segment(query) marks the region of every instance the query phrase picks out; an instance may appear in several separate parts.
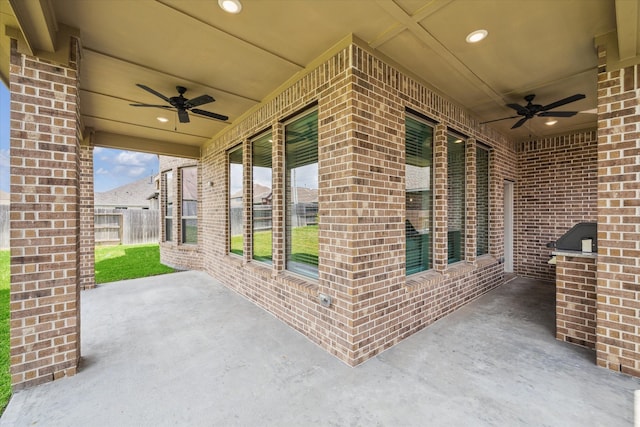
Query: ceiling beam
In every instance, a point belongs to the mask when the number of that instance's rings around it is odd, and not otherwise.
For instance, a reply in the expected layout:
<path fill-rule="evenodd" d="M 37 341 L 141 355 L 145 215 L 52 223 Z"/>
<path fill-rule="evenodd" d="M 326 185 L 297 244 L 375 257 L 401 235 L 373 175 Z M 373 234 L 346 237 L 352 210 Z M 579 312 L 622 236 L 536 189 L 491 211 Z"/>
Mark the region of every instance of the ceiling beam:
<path fill-rule="evenodd" d="M 461 61 L 427 30 L 418 22 L 418 16 L 420 21 L 443 6 L 450 2 L 443 0 L 430 8 L 425 7 L 418 11 L 415 17 L 408 14 L 397 4 L 392 0 L 379 0 L 378 3 L 387 13 L 401 24 L 417 38 L 457 71 L 472 84 L 480 89 L 488 96 L 499 105 L 503 105 L 506 103 L 503 97 L 478 76 Z"/>
<path fill-rule="evenodd" d="M 639 1 L 617 0 L 615 2 L 617 34 L 619 57 L 621 61 L 635 57 L 639 54 L 638 49 Z"/>
<path fill-rule="evenodd" d="M 160 0 L 155 0 L 160 4 L 174 11 L 202 24 L 219 33 L 225 36 L 241 42 L 252 48 L 259 50 L 300 69 L 300 70 L 305 68 L 305 66 L 294 61 L 266 48 L 242 38 L 239 37 L 231 33 L 214 26 L 208 22 L 181 9 L 176 6 L 168 4 Z"/>
<path fill-rule="evenodd" d="M 176 157 L 196 159 L 200 158 L 200 147 L 198 146 L 180 144 L 157 140 L 136 137 L 99 131 L 94 131 L 91 141 L 94 147 L 99 147 L 135 151 Z"/>
<path fill-rule="evenodd" d="M 83 52 L 98 55 L 108 59 L 124 63 L 125 64 L 130 65 L 168 77 L 210 89 L 216 92 L 223 93 L 238 98 L 258 104 L 261 101 L 251 97 L 221 89 L 180 76 L 175 75 L 153 68 L 122 58 L 96 50 L 89 47 L 83 47 Z"/>
<path fill-rule="evenodd" d="M 426 4 L 412 15 L 405 15 L 415 23 L 419 22 L 424 19 L 433 14 L 451 2 L 453 0 L 434 0 Z M 369 46 L 375 49 L 388 41 L 389 41 L 407 29 L 407 27 L 403 22 L 398 22 L 381 34 L 375 39 L 369 42 Z M 379 0 L 378 3 L 385 7 L 384 3 L 389 3 L 389 0 Z"/>
<path fill-rule="evenodd" d="M 26 43 L 32 55 L 38 51 L 42 51 L 52 53 L 56 50 L 56 35 L 58 28 L 51 2 L 47 0 L 8 0 L 18 22 Z"/>

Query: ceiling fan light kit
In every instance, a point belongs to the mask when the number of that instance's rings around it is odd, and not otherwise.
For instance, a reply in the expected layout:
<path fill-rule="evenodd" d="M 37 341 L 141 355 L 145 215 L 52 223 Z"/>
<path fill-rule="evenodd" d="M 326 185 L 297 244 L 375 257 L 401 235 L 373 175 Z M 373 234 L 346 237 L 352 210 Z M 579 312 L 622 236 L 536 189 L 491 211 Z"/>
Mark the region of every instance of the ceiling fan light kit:
<path fill-rule="evenodd" d="M 209 95 L 203 95 L 190 99 L 185 98 L 184 93 L 188 90 L 182 86 L 175 86 L 179 96 L 168 97 L 147 86 L 140 84 L 135 84 L 140 88 L 158 97 L 170 105 L 146 104 L 138 103 L 129 105 L 136 107 L 149 107 L 167 109 L 176 109 L 180 123 L 190 123 L 188 111 L 198 115 L 222 121 L 228 120 L 228 116 L 223 115 L 195 108 L 193 108 L 201 105 L 214 102 L 216 100 Z M 162 122 L 160 118 L 157 119 Z"/>

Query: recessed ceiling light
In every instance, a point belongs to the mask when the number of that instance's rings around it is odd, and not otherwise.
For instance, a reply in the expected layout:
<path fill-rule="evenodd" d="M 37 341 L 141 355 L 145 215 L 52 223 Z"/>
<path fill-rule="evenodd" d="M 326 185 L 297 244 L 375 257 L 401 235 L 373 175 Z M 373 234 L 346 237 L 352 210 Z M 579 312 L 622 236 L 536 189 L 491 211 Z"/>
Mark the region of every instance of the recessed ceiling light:
<path fill-rule="evenodd" d="M 241 6 L 240 0 L 218 0 L 218 3 L 221 8 L 225 11 L 229 13 L 235 14 L 239 13 L 242 9 L 242 4 Z"/>
<path fill-rule="evenodd" d="M 457 139 L 453 142 L 457 144 L 462 143 L 462 139 Z"/>
<path fill-rule="evenodd" d="M 559 120 L 553 119 L 549 119 L 544 123 L 549 126 L 555 125 L 558 121 Z"/>
<path fill-rule="evenodd" d="M 488 33 L 488 31 L 483 29 L 479 29 L 468 34 L 465 40 L 469 43 L 476 43 L 481 41 L 487 37 Z"/>
<path fill-rule="evenodd" d="M 168 122 L 169 120 L 168 118 L 159 116 L 158 115 L 157 119 L 159 122 L 164 123 Z"/>

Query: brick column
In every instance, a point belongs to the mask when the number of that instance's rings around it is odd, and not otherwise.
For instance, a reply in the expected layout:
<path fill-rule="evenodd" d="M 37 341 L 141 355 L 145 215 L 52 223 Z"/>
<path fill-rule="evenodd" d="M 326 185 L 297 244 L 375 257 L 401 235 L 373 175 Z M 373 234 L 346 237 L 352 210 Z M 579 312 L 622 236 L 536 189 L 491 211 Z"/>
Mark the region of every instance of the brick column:
<path fill-rule="evenodd" d="M 440 124 L 435 126 L 434 137 L 434 177 L 433 190 L 435 194 L 434 205 L 433 235 L 434 243 L 433 267 L 435 271 L 442 272 L 447 268 L 448 260 L 448 237 L 447 239 L 448 225 L 447 221 L 448 215 L 448 184 L 447 157 L 448 153 L 447 140 L 447 126 Z"/>
<path fill-rule="evenodd" d="M 599 58 L 598 93 L 598 249 L 597 272 L 597 362 L 600 366 L 634 375 L 640 376 L 640 281 L 640 188 L 638 184 L 640 143 L 640 116 L 638 112 L 638 100 L 640 96 L 640 65 L 612 70 L 607 69 L 606 51 L 601 45 L 598 49 Z"/>
<path fill-rule="evenodd" d="M 93 160 L 94 148 L 91 137 L 84 140 L 80 148 L 80 254 L 80 289 L 90 289 L 95 287 L 95 241 L 94 218 L 94 165 Z"/>
<path fill-rule="evenodd" d="M 466 172 L 465 187 L 466 185 L 465 194 L 466 205 L 465 222 L 465 251 L 464 258 L 467 262 L 472 263 L 476 262 L 477 244 L 477 207 L 476 203 L 477 197 L 477 177 L 476 152 L 477 148 L 475 139 L 471 138 L 466 140 L 465 145 L 465 168 Z"/>
<path fill-rule="evenodd" d="M 571 256 L 558 254 L 557 258 L 556 277 L 556 338 L 563 341 L 588 347 L 594 349 L 596 340 L 596 257 L 584 256 Z"/>
<path fill-rule="evenodd" d="M 78 80 L 77 76 L 78 42 L 73 38 L 70 62 L 66 65 L 52 64 L 18 52 L 16 42 L 12 40 L 10 70 L 11 126 L 10 152 L 11 166 L 11 187 L 10 234 L 11 256 L 10 323 L 11 373 L 14 390 L 74 374 L 80 357 L 79 292 L 79 147 L 77 109 Z"/>
<path fill-rule="evenodd" d="M 284 164 L 284 125 L 281 123 L 276 123 L 272 128 L 272 139 L 273 143 L 272 148 L 272 233 L 273 249 L 272 254 L 273 272 L 274 276 L 285 270 L 285 260 L 284 255 L 285 251 L 284 222 L 284 183 L 285 179 Z"/>
<path fill-rule="evenodd" d="M 243 190 L 243 254 L 244 262 L 250 262 L 253 255 L 253 240 L 248 236 L 252 236 L 252 230 L 253 226 L 252 222 L 253 198 L 253 183 L 252 185 L 253 176 L 252 144 L 248 138 L 243 141 L 243 163 L 244 167 L 243 179 L 244 181 Z"/>

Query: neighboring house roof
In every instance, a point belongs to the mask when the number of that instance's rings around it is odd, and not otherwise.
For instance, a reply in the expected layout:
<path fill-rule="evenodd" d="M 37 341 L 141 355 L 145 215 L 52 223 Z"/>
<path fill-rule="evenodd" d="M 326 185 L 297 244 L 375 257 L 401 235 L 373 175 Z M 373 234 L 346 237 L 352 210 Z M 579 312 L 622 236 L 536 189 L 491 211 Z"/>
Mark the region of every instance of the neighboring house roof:
<path fill-rule="evenodd" d="M 135 182 L 118 187 L 109 191 L 95 193 L 94 202 L 96 208 L 103 207 L 115 207 L 140 208 L 150 208 L 149 195 L 157 191 L 153 177 L 146 177 Z"/>
<path fill-rule="evenodd" d="M 9 205 L 10 203 L 10 193 L 0 190 L 0 205 Z"/>
<path fill-rule="evenodd" d="M 253 191 L 253 201 L 254 205 L 265 204 L 267 200 L 271 199 L 272 190 L 268 187 L 258 184 L 254 184 Z M 310 189 L 302 187 L 297 187 L 297 203 L 318 203 L 318 189 Z M 242 190 L 239 190 L 231 195 L 231 207 L 238 207 L 242 206 Z"/>

